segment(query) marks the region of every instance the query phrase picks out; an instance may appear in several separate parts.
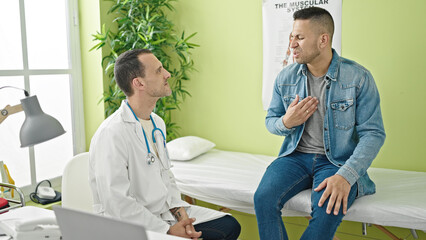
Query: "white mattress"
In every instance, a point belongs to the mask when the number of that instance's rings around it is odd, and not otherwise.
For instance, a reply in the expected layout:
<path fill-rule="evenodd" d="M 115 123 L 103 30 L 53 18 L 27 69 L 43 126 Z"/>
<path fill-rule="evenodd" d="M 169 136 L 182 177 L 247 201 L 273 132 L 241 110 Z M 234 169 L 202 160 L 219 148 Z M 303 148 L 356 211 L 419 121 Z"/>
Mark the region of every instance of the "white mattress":
<path fill-rule="evenodd" d="M 223 151 L 214 149 L 190 161 L 172 161 L 172 168 L 178 187 L 182 193 L 191 197 L 242 212 L 254 214 L 253 196 L 266 168 L 276 157 L 237 152 Z M 376 184 L 376 194 L 362 197 L 357 199 L 349 210 L 344 220 L 415 229 L 426 231 L 426 172 L 417 172 L 374 168 L 370 168 L 368 172 L 371 178 Z M 311 211 L 310 202 L 310 189 L 298 194 L 286 203 L 283 210 L 283 216 L 308 216 Z"/>

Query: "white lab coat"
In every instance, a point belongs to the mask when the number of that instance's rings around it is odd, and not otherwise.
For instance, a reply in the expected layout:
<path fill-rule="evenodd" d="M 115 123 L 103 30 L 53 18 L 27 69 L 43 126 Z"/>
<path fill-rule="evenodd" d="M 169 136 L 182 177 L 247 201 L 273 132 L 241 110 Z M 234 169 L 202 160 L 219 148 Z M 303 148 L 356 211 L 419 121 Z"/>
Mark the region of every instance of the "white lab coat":
<path fill-rule="evenodd" d="M 224 213 L 196 206 L 191 206 L 180 198 L 180 193 L 176 186 L 173 174 L 170 170 L 164 170 L 158 159 L 152 164 L 148 165 L 146 160 L 147 150 L 141 125 L 135 118 L 127 104 L 123 101 L 120 108 L 103 122 L 91 140 L 89 178 L 94 200 L 94 211 L 99 214 L 134 222 L 143 225 L 149 230 L 166 233 L 175 221 L 169 210 L 176 207 L 186 207 L 189 217 L 195 217 L 198 222 L 212 220 L 224 216 Z M 153 112 L 152 117 L 157 127 L 166 133 L 164 121 Z M 155 149 L 150 144 L 150 150 Z M 161 159 L 163 153 L 159 153 Z"/>

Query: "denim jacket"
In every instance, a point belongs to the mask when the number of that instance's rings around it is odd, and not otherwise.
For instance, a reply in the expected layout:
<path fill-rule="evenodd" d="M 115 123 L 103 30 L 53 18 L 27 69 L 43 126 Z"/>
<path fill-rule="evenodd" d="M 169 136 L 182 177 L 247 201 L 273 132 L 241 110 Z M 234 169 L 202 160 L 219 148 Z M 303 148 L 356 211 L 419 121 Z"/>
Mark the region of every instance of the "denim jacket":
<path fill-rule="evenodd" d="M 351 185 L 358 183 L 358 197 L 375 192 L 375 185 L 368 176 L 367 170 L 378 153 L 385 140 L 385 135 L 380 106 L 380 99 L 378 91 L 371 73 L 363 67 L 355 62 L 339 56 L 333 48 L 333 55 L 331 63 L 325 77 L 326 85 L 325 102 L 324 137 L 323 141 L 326 155 L 330 162 L 339 167 L 337 173 L 346 179 Z M 307 65 L 295 63 L 282 70 L 277 77 L 274 86 L 273 94 L 266 118 L 266 127 L 271 133 L 286 137 L 280 150 L 279 157 L 287 156 L 295 150 L 301 138 L 305 124 L 288 129 L 284 125 L 282 119 L 292 101 L 298 94 L 301 100 L 308 96 L 307 87 Z"/>

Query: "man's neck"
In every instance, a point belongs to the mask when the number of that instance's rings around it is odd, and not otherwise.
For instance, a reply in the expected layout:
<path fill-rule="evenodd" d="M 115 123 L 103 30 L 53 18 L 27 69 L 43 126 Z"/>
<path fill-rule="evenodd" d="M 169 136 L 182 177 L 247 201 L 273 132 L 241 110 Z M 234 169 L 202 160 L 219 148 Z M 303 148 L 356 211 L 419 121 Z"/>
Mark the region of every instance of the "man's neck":
<path fill-rule="evenodd" d="M 327 72 L 332 60 L 333 54 L 331 49 L 329 49 L 317 57 L 312 63 L 308 63 L 307 65 L 308 69 L 313 76 L 318 77 L 324 76 Z"/>
<path fill-rule="evenodd" d="M 150 115 L 154 108 L 158 99 L 158 98 L 147 97 L 141 96 L 136 96 L 136 94 L 135 94 L 130 97 L 128 97 L 128 102 L 134 112 L 138 118 L 146 120 L 150 120 Z"/>

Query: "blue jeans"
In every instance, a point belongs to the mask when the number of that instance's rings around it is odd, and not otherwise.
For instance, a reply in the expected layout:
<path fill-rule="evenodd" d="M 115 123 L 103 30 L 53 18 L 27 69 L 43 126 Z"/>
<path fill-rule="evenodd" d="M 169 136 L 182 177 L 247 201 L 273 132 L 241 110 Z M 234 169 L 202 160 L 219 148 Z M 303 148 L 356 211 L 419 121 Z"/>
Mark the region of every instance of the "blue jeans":
<path fill-rule="evenodd" d="M 237 220 L 233 217 L 227 214 L 226 216 L 210 221 L 194 225 L 195 231 L 202 231 L 201 239 L 205 240 L 236 240 L 240 233 L 241 227 Z"/>
<path fill-rule="evenodd" d="M 286 202 L 298 193 L 303 190 L 316 187 L 325 179 L 336 174 L 339 168 L 328 161 L 325 155 L 315 154 L 308 154 L 295 151 L 290 155 L 276 159 L 267 169 L 257 189 L 254 197 L 255 209 L 258 224 L 260 239 L 267 240 L 287 240 L 288 238 L 281 216 L 281 210 Z M 311 199 L 312 205 L 311 219 L 307 228 L 301 238 L 304 240 L 328 240 L 332 239 L 336 231 L 344 216 L 341 207 L 338 215 L 330 214 L 325 213 L 328 202 L 328 198 L 322 207 L 318 207 L 318 203 L 325 188 L 319 192 L 312 191 Z M 357 184 L 354 184 L 351 188 L 348 200 L 348 208 L 351 206 L 357 195 Z"/>

